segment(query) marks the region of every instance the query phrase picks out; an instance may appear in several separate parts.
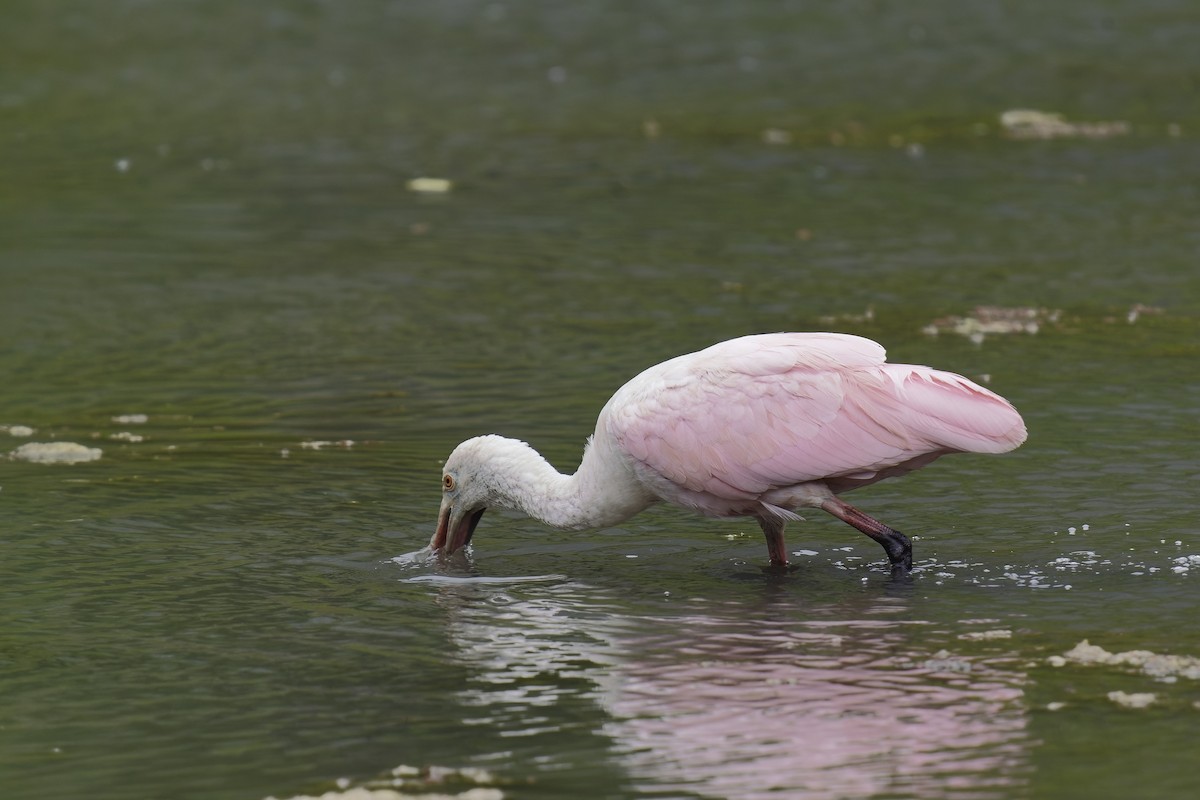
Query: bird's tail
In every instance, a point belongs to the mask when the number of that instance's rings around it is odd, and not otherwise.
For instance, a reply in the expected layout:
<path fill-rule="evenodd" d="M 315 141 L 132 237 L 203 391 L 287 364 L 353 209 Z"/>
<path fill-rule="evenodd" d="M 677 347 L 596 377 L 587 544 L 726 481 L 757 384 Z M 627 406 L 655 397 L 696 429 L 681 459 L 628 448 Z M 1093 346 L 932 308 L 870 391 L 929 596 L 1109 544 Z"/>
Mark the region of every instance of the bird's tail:
<path fill-rule="evenodd" d="M 922 432 L 933 442 L 948 450 L 964 452 L 1003 453 L 1019 447 L 1027 438 L 1027 431 L 1023 420 L 1012 404 L 1002 397 L 959 375 L 920 366 L 884 364 L 884 370 L 894 382 L 907 408 L 919 413 L 923 419 Z"/>

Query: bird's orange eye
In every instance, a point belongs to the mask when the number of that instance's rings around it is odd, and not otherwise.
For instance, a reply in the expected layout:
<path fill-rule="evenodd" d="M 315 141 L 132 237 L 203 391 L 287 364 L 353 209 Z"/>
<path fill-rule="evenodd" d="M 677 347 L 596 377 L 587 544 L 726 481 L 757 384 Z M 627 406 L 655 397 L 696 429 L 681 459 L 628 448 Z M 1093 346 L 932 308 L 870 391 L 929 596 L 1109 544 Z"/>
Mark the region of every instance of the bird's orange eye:
<path fill-rule="evenodd" d="M 448 474 L 444 475 L 442 483 L 445 491 L 452 491 L 455 487 L 455 483 L 454 478 Z"/>

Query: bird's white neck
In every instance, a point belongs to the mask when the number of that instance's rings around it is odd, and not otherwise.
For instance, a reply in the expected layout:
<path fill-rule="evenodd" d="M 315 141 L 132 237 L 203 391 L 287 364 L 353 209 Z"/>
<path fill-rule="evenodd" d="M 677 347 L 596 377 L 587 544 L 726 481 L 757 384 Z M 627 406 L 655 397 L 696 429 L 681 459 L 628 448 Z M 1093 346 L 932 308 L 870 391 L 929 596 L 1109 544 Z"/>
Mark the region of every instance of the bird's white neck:
<path fill-rule="evenodd" d="M 481 477 L 486 470 L 491 504 L 521 511 L 552 527 L 560 529 L 582 529 L 616 524 L 644 509 L 658 499 L 638 481 L 613 449 L 589 442 L 578 470 L 572 475 L 561 474 L 535 450 L 524 442 L 490 435 L 481 449 Z"/>

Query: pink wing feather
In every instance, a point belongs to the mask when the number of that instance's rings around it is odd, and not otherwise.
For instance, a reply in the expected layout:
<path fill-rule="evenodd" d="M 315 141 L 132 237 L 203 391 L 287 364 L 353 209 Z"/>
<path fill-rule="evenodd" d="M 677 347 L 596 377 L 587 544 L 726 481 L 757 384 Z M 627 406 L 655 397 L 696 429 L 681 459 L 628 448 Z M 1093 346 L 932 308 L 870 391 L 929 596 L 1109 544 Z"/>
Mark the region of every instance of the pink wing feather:
<path fill-rule="evenodd" d="M 958 375 L 919 366 L 885 364 L 885 349 L 870 340 L 842 334 L 764 334 L 732 340 L 649 368 L 620 389 L 601 413 L 597 434 L 611 436 L 640 478 L 666 499 L 712 514 L 747 513 L 765 491 L 822 480 L 836 493 L 914 469 L 950 452 L 1005 452 L 1025 440 L 1025 424 L 1006 400 Z"/>

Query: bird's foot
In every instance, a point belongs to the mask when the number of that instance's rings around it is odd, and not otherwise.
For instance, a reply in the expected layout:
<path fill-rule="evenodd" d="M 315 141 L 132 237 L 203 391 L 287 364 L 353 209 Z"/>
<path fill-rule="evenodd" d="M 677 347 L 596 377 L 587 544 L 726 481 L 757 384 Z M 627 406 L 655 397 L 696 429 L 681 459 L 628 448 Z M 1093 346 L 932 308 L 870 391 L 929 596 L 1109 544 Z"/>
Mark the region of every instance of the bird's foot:
<path fill-rule="evenodd" d="M 854 507 L 834 495 L 821 504 L 821 508 L 865 534 L 883 547 L 888 557 L 893 569 L 912 570 L 912 550 L 911 543 L 907 536 Z"/>
<path fill-rule="evenodd" d="M 904 534 L 899 531 L 890 528 L 877 539 L 887 554 L 894 574 L 898 571 L 907 573 L 912 570 L 912 547 L 910 539 Z"/>

